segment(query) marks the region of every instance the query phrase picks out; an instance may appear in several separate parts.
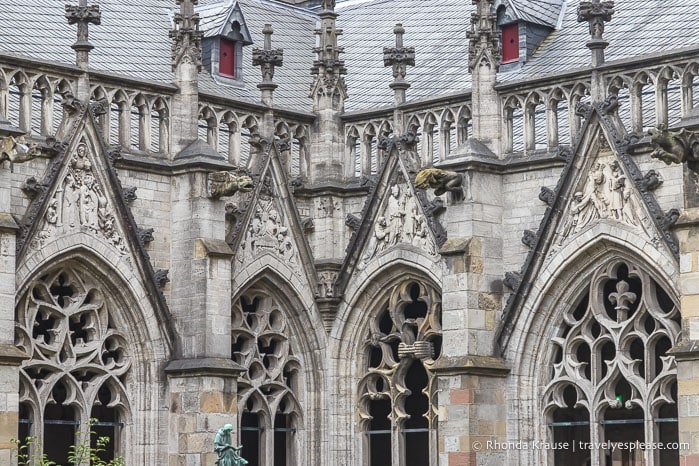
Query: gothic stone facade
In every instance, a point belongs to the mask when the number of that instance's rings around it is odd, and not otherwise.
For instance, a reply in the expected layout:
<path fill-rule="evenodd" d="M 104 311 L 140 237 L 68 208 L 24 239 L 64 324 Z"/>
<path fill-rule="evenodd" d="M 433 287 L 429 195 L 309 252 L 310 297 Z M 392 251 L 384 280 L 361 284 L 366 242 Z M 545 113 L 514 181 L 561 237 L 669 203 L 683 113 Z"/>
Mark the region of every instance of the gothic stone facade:
<path fill-rule="evenodd" d="M 654 157 L 657 143 L 692 154 L 694 149 L 661 130 L 652 142 L 645 130 L 658 126 L 698 131 L 696 87 L 699 59 L 696 1 L 674 0 L 661 8 L 650 2 L 600 2 L 451 0 L 428 6 L 417 0 L 290 6 L 265 0 L 217 1 L 166 0 L 42 6 L 31 0 L 0 0 L 0 268 L 0 464 L 17 464 L 19 451 L 11 439 L 34 439 L 26 452 L 66 463 L 70 447 L 100 434 L 110 438 L 104 457 L 123 456 L 127 465 L 214 465 L 214 433 L 229 422 L 251 465 L 377 466 L 699 464 L 699 179 L 691 163 L 666 165 Z M 424 168 L 439 169 L 427 176 L 434 189 L 417 189 L 416 174 Z"/>

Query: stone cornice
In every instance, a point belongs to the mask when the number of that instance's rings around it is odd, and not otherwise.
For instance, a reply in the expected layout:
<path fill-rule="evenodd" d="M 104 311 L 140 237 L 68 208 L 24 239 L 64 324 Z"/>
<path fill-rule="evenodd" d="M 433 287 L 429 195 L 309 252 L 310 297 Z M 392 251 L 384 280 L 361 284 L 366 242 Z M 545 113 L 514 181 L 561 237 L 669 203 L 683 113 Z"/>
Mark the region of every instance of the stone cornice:
<path fill-rule="evenodd" d="M 467 355 L 465 356 L 441 356 L 430 369 L 438 375 L 477 375 L 504 378 L 510 373 L 510 369 L 502 358 L 494 356 Z"/>
<path fill-rule="evenodd" d="M 0 365 L 9 366 L 19 366 L 22 362 L 22 361 L 30 359 L 30 356 L 25 353 L 12 344 L 0 344 Z"/>
<path fill-rule="evenodd" d="M 197 358 L 195 359 L 183 359 L 170 361 L 166 366 L 164 370 L 168 376 L 180 376 L 189 377 L 212 376 L 236 377 L 246 370 L 244 368 L 230 359 L 224 358 Z"/>

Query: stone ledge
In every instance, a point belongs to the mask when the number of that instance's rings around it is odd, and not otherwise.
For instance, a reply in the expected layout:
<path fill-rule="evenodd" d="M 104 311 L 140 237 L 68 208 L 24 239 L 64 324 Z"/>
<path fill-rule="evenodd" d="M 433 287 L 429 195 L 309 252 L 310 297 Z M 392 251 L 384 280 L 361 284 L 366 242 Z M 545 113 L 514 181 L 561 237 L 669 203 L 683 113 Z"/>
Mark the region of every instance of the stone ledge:
<path fill-rule="evenodd" d="M 13 232 L 19 230 L 19 227 L 15 221 L 11 214 L 3 212 L 0 215 L 0 231 L 11 231 Z"/>
<path fill-rule="evenodd" d="M 30 356 L 15 346 L 11 344 L 0 344 L 0 365 L 11 366 L 19 366 L 22 362 L 22 361 L 30 359 Z"/>
<path fill-rule="evenodd" d="M 165 368 L 166 374 L 173 376 L 184 376 L 188 377 L 205 376 L 217 376 L 234 377 L 245 371 L 244 368 L 232 360 L 224 358 L 195 358 L 193 359 L 183 359 L 170 361 Z"/>
<path fill-rule="evenodd" d="M 699 208 L 690 208 L 682 210 L 679 217 L 676 222 L 672 227 L 672 229 L 677 229 L 688 228 L 694 226 L 699 225 Z"/>
<path fill-rule="evenodd" d="M 442 246 L 438 252 L 443 256 L 447 256 L 463 254 L 468 253 L 472 237 L 457 237 L 448 239 Z"/>
<path fill-rule="evenodd" d="M 220 240 L 203 238 L 199 238 L 195 240 L 195 258 L 212 257 L 218 256 L 219 257 L 232 257 L 234 253 L 228 244 L 224 240 Z"/>
<path fill-rule="evenodd" d="M 438 359 L 432 367 L 431 370 L 438 375 L 479 375 L 495 377 L 506 377 L 510 371 L 505 362 L 502 358 L 491 356 L 468 355 L 466 356 L 455 356 L 449 357 L 443 356 Z"/>
<path fill-rule="evenodd" d="M 667 352 L 672 355 L 679 361 L 686 361 L 699 360 L 699 341 L 695 340 L 684 340 L 679 342 Z"/>

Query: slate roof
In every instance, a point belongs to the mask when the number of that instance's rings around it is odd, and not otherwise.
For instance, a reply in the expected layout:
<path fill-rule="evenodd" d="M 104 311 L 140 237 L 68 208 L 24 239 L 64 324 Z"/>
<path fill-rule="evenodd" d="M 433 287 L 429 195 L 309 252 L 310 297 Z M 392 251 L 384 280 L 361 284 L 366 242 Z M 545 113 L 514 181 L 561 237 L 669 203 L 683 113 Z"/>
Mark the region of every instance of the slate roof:
<path fill-rule="evenodd" d="M 90 53 L 90 65 L 92 69 L 143 79 L 170 83 L 174 80 L 171 68 L 171 43 L 167 32 L 172 28 L 171 17 L 175 4 L 175 0 L 96 0 L 102 13 L 100 26 L 90 25 L 90 42 L 96 47 Z M 299 9 L 264 0 L 240 0 L 239 2 L 255 45 L 244 47 L 245 90 L 217 84 L 208 73 L 201 73 L 200 90 L 256 102 L 260 101 L 260 91 L 255 87 L 262 80 L 260 69 L 252 67 L 252 47 L 263 47 L 262 29 L 265 22 L 273 22 L 277 33 L 273 36 L 273 46 L 284 48 L 284 66 L 276 69 L 275 80 L 281 88 L 275 95 L 275 104 L 279 106 L 307 110 L 312 106 L 308 95 L 311 79 L 310 74 L 313 58 L 311 50 L 315 45 L 314 29 L 316 20 L 313 15 Z M 67 24 L 64 14 L 64 0 L 0 0 L 0 50 L 42 60 L 75 63 L 75 52 L 69 47 L 76 41 L 76 26 Z M 200 1 L 201 6 L 213 3 L 229 4 L 228 0 L 222 2 Z"/>
<path fill-rule="evenodd" d="M 466 37 L 474 7 L 468 0 L 433 0 L 427 4 L 422 0 L 370 0 L 338 5 L 338 27 L 345 30 L 339 41 L 345 48 L 349 99 L 346 103 L 347 112 L 391 105 L 392 93 L 388 86 L 393 79 L 390 69 L 383 66 L 382 47 L 394 45 L 392 29 L 400 21 L 406 29 L 404 43 L 416 49 L 416 66 L 408 68 L 407 80 L 412 84 L 407 94 L 408 101 L 469 90 L 471 83 L 468 67 L 468 41 Z M 262 47 L 262 26 L 271 22 L 275 30 L 272 47 L 284 48 L 284 65 L 276 69 L 275 80 L 279 86 L 274 95 L 277 106 L 309 111 L 312 103 L 309 97 L 317 15 L 310 11 L 267 0 L 238 0 L 254 43 L 244 48 L 244 89 L 219 84 L 207 73 L 200 74 L 200 89 L 205 92 L 258 102 L 261 95 L 256 86 L 261 80 L 261 72 L 251 65 L 252 47 Z M 96 47 L 90 54 L 91 68 L 137 78 L 171 83 L 173 78 L 170 65 L 170 41 L 171 17 L 175 4 L 174 0 L 93 0 L 99 3 L 102 13 L 102 25 L 90 27 L 90 40 Z M 699 45 L 699 0 L 636 0 L 617 3 L 612 21 L 606 26 L 605 39 L 611 43 L 606 51 L 607 62 L 640 55 Z M 74 53 L 70 46 L 75 40 L 75 26 L 69 26 L 64 18 L 64 0 L 0 0 L 0 50 L 43 60 L 74 63 Z M 555 30 L 539 47 L 527 63 L 519 69 L 498 74 L 499 81 L 524 80 L 589 66 L 591 52 L 584 46 L 589 38 L 587 23 L 577 23 L 578 0 L 566 0 L 561 30 Z M 564 0 L 509 0 L 522 17 L 550 24 L 558 22 L 557 6 Z M 230 0 L 200 0 L 199 9 L 213 12 L 203 22 L 207 30 L 220 20 L 221 6 L 235 4 Z"/>
<path fill-rule="evenodd" d="M 294 109 L 311 111 L 312 103 L 309 94 L 312 80 L 310 72 L 314 58 L 312 50 L 316 42 L 316 37 L 313 32 L 316 26 L 317 17 L 310 12 L 273 2 L 262 0 L 239 0 L 245 21 L 255 45 L 243 47 L 243 60 L 245 89 L 237 89 L 219 84 L 207 73 L 200 73 L 200 90 L 225 96 L 230 95 L 256 102 L 260 102 L 260 92 L 256 87 L 262 80 L 261 69 L 252 66 L 252 48 L 263 48 L 264 37 L 262 31 L 265 23 L 273 24 L 272 48 L 284 48 L 283 66 L 275 68 L 274 82 L 280 86 L 274 94 L 275 105 Z M 207 6 L 213 3 L 225 4 L 229 2 L 200 1 L 200 6 Z"/>
<path fill-rule="evenodd" d="M 562 7 L 565 3 L 565 0 L 506 0 L 514 12 L 517 18 L 533 23 L 552 27 L 556 27 L 560 16 Z"/>
<path fill-rule="evenodd" d="M 614 14 L 611 21 L 605 25 L 604 39 L 610 44 L 605 51 L 606 62 L 699 45 L 699 0 L 635 0 L 616 2 Z M 568 0 L 561 27 L 544 40 L 529 61 L 519 71 L 499 74 L 498 81 L 532 78 L 561 72 L 589 65 L 591 54 L 584 44 L 590 39 L 588 23 L 577 23 L 577 10 L 580 0 Z"/>
<path fill-rule="evenodd" d="M 396 23 L 402 23 L 405 30 L 404 45 L 415 47 L 415 67 L 408 67 L 406 80 L 412 85 L 407 92 L 409 100 L 470 88 L 471 79 L 468 70 L 468 44 L 466 33 L 470 26 L 470 19 L 473 6 L 470 1 L 458 0 L 433 0 L 426 6 L 425 0 L 376 0 L 346 7 L 338 6 L 338 26 L 344 30 L 339 43 L 345 47 L 344 59 L 348 71 L 347 78 L 349 98 L 345 105 L 347 111 L 388 105 L 392 104 L 393 94 L 389 86 L 393 79 L 391 68 L 383 67 L 383 47 L 395 46 L 395 37 L 392 31 Z"/>
<path fill-rule="evenodd" d="M 238 15 L 233 13 L 239 8 L 236 0 L 228 0 L 209 4 L 205 4 L 195 8 L 195 10 L 200 16 L 200 21 L 199 28 L 205 38 L 212 37 L 223 34 L 226 24 L 228 23 L 229 17 L 233 16 L 232 20 L 235 21 L 239 20 Z M 247 44 L 246 40 L 249 36 L 249 31 L 247 31 L 246 23 L 240 22 L 242 27 L 240 31 L 243 38 L 243 42 Z"/>

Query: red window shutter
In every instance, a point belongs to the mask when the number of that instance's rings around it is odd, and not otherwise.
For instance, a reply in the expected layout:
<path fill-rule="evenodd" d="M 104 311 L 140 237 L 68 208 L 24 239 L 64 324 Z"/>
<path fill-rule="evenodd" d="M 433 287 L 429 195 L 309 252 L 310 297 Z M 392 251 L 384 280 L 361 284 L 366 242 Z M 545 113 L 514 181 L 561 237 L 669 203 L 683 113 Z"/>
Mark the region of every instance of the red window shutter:
<path fill-rule="evenodd" d="M 502 63 L 507 63 L 517 61 L 519 58 L 519 48 L 518 25 L 519 24 L 515 23 L 502 26 Z"/>
<path fill-rule="evenodd" d="M 219 74 L 230 77 L 235 77 L 235 42 L 221 38 L 220 43 Z"/>

